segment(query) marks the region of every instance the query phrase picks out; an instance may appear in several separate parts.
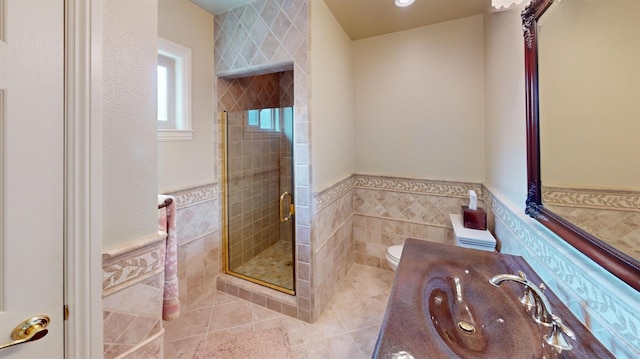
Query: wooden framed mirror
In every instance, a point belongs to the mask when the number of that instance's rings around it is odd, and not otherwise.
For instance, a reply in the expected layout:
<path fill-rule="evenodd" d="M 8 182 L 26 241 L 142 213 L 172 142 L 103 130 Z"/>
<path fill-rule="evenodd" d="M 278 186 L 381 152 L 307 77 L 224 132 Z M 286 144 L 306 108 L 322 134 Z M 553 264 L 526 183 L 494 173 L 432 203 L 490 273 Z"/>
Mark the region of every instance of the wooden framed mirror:
<path fill-rule="evenodd" d="M 640 5 L 637 0 L 533 0 L 522 12 L 525 52 L 528 193 L 526 213 L 536 219 L 574 247 L 630 286 L 640 291 Z M 604 228 L 620 221 L 621 228 Z"/>

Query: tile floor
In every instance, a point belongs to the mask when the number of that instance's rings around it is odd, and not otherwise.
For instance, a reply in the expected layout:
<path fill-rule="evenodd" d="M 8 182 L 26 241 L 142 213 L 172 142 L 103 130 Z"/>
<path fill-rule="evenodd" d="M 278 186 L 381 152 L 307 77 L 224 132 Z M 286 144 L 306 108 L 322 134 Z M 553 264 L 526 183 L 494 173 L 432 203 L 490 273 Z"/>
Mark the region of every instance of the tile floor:
<path fill-rule="evenodd" d="M 183 305 L 181 317 L 177 321 L 165 322 L 165 358 L 176 359 L 191 358 L 201 340 L 208 336 L 225 332 L 235 333 L 280 327 L 288 333 L 291 350 L 294 359 L 335 359 L 370 358 L 372 354 L 391 288 L 395 272 L 362 265 L 354 264 L 342 284 L 317 322 L 310 324 L 284 315 L 219 291 L 188 306 Z"/>
<path fill-rule="evenodd" d="M 232 271 L 238 273 L 289 289 L 293 290 L 293 253 L 291 241 L 286 241 L 280 240 L 247 262 Z"/>

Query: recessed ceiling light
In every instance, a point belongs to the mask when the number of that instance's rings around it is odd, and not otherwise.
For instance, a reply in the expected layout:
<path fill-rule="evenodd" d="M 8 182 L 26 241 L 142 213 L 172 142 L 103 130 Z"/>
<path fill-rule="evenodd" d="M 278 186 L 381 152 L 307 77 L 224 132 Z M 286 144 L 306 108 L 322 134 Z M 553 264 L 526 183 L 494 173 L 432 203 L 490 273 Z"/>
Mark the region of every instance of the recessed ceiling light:
<path fill-rule="evenodd" d="M 395 6 L 400 7 L 405 7 L 410 5 L 415 1 L 413 0 L 394 0 L 394 2 Z"/>

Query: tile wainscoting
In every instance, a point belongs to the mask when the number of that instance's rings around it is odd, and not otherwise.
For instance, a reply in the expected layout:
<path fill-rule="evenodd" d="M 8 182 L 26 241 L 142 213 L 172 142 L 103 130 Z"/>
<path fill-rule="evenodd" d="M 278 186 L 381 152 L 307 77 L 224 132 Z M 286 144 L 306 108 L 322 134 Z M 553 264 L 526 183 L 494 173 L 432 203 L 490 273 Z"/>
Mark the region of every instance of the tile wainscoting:
<path fill-rule="evenodd" d="M 149 358 L 163 358 L 163 338 L 162 303 L 163 297 L 165 234 L 159 233 L 157 237 L 150 238 L 103 253 L 104 359 L 120 358 L 124 359 Z M 215 183 L 170 193 L 176 199 L 177 213 L 177 221 L 179 294 L 182 310 L 189 309 L 192 304 L 216 291 L 215 280 L 221 269 L 221 253 L 219 227 L 220 222 L 219 209 L 219 192 Z"/>
<path fill-rule="evenodd" d="M 181 305 L 187 306 L 214 292 L 216 287 L 215 278 L 221 271 L 221 257 L 222 253 L 221 232 L 220 190 L 218 184 L 205 185 L 168 193 L 176 199 L 176 221 L 178 245 L 178 271 L 180 298 Z"/>
<path fill-rule="evenodd" d="M 392 245 L 403 244 L 407 237 L 454 245 L 454 236 L 449 214 L 461 214 L 461 206 L 469 204 L 469 190 L 473 190 L 478 194 L 479 207 L 483 207 L 483 188 L 481 184 L 461 182 L 355 175 L 354 180 L 354 190 L 355 262 L 380 268 L 389 269 L 386 259 L 387 248 Z"/>
<path fill-rule="evenodd" d="M 617 358 L 640 358 L 640 312 L 638 311 L 639 293 L 606 271 L 565 242 L 541 224 L 524 214 L 524 204 L 519 208 L 500 198 L 496 191 L 490 188 L 485 188 L 485 200 L 492 216 L 496 235 L 502 243 L 502 252 L 523 256 L 545 282 L 572 311 Z"/>
<path fill-rule="evenodd" d="M 180 296 L 183 320 L 199 309 L 198 303 L 210 296 L 218 289 L 262 306 L 304 321 L 313 322 L 319 318 L 354 263 L 387 269 L 385 255 L 388 245 L 401 243 L 408 236 L 447 244 L 454 241 L 448 214 L 460 212 L 460 205 L 468 204 L 468 189 L 475 189 L 489 216 L 489 226 L 500 242 L 504 253 L 520 255 L 544 278 L 545 282 L 618 358 L 640 357 L 640 315 L 637 310 L 638 293 L 603 270 L 538 223 L 524 215 L 524 210 L 501 199 L 496 191 L 476 183 L 468 183 L 358 175 L 353 175 L 313 195 L 313 214 L 298 212 L 301 221 L 312 224 L 311 231 L 298 231 L 296 268 L 298 291 L 297 296 L 291 296 L 221 273 L 221 227 L 219 188 L 214 184 L 168 193 L 176 197 L 179 252 Z M 158 258 L 164 244 L 162 236 L 115 251 L 103 254 L 103 277 L 105 358 L 162 357 L 163 324 L 161 320 L 163 263 Z"/>
<path fill-rule="evenodd" d="M 323 311 L 342 282 L 354 262 L 355 254 L 355 246 L 353 224 L 353 175 L 322 191 L 314 194 L 313 203 L 312 234 L 311 246 L 312 250 L 311 271 L 311 280 L 313 291 L 313 316 L 314 320 L 320 317 Z"/>
<path fill-rule="evenodd" d="M 103 253 L 103 297 L 104 359 L 163 358 L 163 338 L 162 312 L 164 269 L 164 259 L 166 234 L 159 234 L 155 237 Z"/>
<path fill-rule="evenodd" d="M 640 358 L 640 313 L 637 309 L 638 292 L 608 273 L 540 224 L 524 214 L 524 205 L 520 208 L 500 199 L 498 192 L 480 184 L 359 175 L 354 175 L 314 195 L 313 241 L 314 255 L 313 284 L 316 291 L 314 311 L 321 313 L 325 305 L 324 298 L 330 298 L 335 291 L 333 286 L 322 283 L 341 282 L 340 270 L 331 272 L 332 268 L 349 267 L 352 263 L 348 253 L 353 253 L 353 262 L 388 269 L 385 257 L 387 246 L 402 243 L 407 236 L 445 243 L 453 243 L 453 235 L 448 214 L 460 212 L 460 206 L 468 203 L 468 190 L 473 189 L 478 193 L 479 205 L 487 210 L 489 228 L 496 237 L 502 252 L 522 256 L 544 278 L 546 283 L 593 332 L 599 340 L 619 358 Z M 348 247 L 351 240 L 332 234 L 353 232 L 353 250 L 329 252 L 343 244 Z"/>
<path fill-rule="evenodd" d="M 314 291 L 314 319 L 320 315 L 344 278 L 352 264 L 356 263 L 390 270 L 385 259 L 387 247 L 394 244 L 402 244 L 407 237 L 411 237 L 444 243 L 453 243 L 453 232 L 448 213 L 460 213 L 462 205 L 468 204 L 468 191 L 474 189 L 482 199 L 482 185 L 475 183 L 468 183 L 360 175 L 353 175 L 319 192 L 314 195 L 314 213 L 312 221 L 312 287 Z"/>

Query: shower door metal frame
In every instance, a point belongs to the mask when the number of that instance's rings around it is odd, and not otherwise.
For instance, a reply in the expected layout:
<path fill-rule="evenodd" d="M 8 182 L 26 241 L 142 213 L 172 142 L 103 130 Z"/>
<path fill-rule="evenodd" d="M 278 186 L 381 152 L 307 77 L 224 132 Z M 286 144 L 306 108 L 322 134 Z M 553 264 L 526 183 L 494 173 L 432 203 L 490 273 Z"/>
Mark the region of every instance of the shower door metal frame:
<path fill-rule="evenodd" d="M 296 272 L 295 267 L 296 260 L 295 251 L 295 215 L 290 219 L 292 230 L 292 238 L 293 278 L 293 289 L 286 288 L 255 278 L 232 271 L 229 266 L 229 233 L 228 229 L 229 221 L 228 199 L 229 195 L 228 183 L 227 179 L 228 175 L 227 171 L 228 165 L 228 111 L 221 111 L 221 139 L 223 144 L 222 149 L 221 173 L 222 191 L 222 230 L 223 267 L 224 273 L 288 294 L 295 295 Z M 294 176 L 294 170 L 292 165 L 292 183 Z"/>

